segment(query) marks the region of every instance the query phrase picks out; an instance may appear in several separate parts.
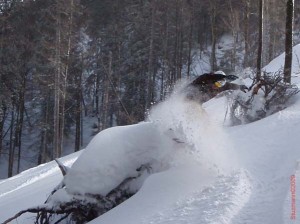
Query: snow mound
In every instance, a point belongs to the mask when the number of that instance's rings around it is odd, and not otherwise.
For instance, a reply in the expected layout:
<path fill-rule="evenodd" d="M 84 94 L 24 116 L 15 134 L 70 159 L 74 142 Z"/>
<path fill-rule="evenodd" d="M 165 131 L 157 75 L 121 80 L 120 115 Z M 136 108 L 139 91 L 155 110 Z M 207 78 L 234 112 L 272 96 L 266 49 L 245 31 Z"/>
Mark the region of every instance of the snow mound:
<path fill-rule="evenodd" d="M 65 183 L 69 193 L 78 194 L 99 194 L 104 196 L 121 183 L 125 178 L 137 176 L 137 169 L 144 164 L 151 164 L 153 169 L 163 169 L 162 160 L 170 154 L 171 146 L 170 142 L 165 140 L 157 129 L 155 124 L 147 122 L 143 122 L 138 124 L 126 126 L 110 128 L 103 131 L 96 135 L 79 158 L 74 164 L 65 178 Z"/>
<path fill-rule="evenodd" d="M 172 95 L 165 101 L 153 107 L 149 114 L 148 121 L 133 125 L 110 128 L 99 133 L 90 143 L 82 154 L 74 164 L 64 180 L 68 192 L 74 194 L 99 194 L 104 196 L 119 185 L 124 179 L 137 176 L 137 169 L 142 166 L 148 165 L 153 173 L 160 172 L 174 166 L 180 165 L 185 157 L 191 156 L 205 167 L 215 169 L 219 172 L 226 172 L 230 171 L 235 163 L 231 151 L 230 142 L 224 133 L 222 127 L 211 121 L 208 114 L 203 109 L 199 103 L 185 99 L 182 89 L 186 83 L 183 80 L 177 87 Z"/>

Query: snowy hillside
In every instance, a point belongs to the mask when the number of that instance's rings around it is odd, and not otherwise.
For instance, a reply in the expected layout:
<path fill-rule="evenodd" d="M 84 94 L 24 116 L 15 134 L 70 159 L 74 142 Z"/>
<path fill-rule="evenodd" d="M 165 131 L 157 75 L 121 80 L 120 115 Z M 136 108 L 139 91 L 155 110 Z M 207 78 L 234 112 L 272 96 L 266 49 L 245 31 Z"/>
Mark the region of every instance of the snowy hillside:
<path fill-rule="evenodd" d="M 136 194 L 118 206 L 89 223 L 96 224 L 181 224 L 185 223 L 192 224 L 206 223 L 223 224 L 271 224 L 294 223 L 291 219 L 292 209 L 291 186 L 293 185 L 291 177 L 295 175 L 296 186 L 300 185 L 300 153 L 299 144 L 300 122 L 300 96 L 297 94 L 295 104 L 275 114 L 251 124 L 229 127 L 223 125 L 227 104 L 225 97 L 217 98 L 205 103 L 202 108 L 199 104 L 181 99 L 180 92 L 173 94 L 169 99 L 153 108 L 147 121 L 130 126 L 112 128 L 98 134 L 88 145 L 65 178 L 67 191 L 62 195 L 91 193 L 105 195 L 120 183 L 124 178 L 136 175 L 136 169 L 145 164 L 151 164 L 151 174 L 140 178 L 141 182 L 134 183 L 131 187 L 139 190 Z M 62 179 L 59 169 L 52 162 L 24 172 L 12 178 L 0 182 L 0 223 L 12 216 L 18 211 L 44 203 L 51 191 Z M 26 213 L 12 223 L 33 224 L 34 214 Z M 65 165 L 70 166 L 79 154 L 74 154 L 61 159 Z M 282 64 L 282 55 L 265 68 L 269 71 Z M 297 75 L 298 71 L 295 65 L 293 82 L 300 86 L 300 79 Z M 300 204 L 297 195 L 300 195 L 300 189 L 296 188 L 296 204 Z M 295 52 L 300 54 L 300 46 L 295 46 Z M 64 196 L 56 200 L 66 200 Z"/>

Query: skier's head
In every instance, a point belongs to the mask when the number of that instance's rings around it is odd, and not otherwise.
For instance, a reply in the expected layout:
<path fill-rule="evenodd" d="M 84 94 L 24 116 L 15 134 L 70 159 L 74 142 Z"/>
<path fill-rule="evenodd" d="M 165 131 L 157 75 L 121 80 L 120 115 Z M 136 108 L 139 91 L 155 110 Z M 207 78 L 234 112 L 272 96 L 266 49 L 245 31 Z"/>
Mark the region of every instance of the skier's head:
<path fill-rule="evenodd" d="M 223 87 L 226 83 L 226 74 L 222 71 L 217 71 L 212 74 L 216 75 L 220 75 L 225 77 L 224 78 L 219 80 L 218 81 L 214 83 L 214 87 L 217 88 Z"/>
<path fill-rule="evenodd" d="M 219 81 L 218 81 L 214 83 L 214 87 L 216 88 L 220 88 L 224 86 L 226 84 L 226 80 L 224 79 Z"/>

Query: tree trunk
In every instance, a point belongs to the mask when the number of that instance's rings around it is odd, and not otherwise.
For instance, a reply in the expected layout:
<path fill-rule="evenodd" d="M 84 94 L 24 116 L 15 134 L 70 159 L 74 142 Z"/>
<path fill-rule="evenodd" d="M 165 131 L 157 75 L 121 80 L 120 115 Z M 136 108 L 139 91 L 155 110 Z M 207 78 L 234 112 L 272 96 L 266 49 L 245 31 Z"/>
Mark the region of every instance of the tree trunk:
<path fill-rule="evenodd" d="M 245 8 L 244 25 L 244 37 L 245 51 L 244 60 L 243 65 L 244 63 L 244 68 L 248 67 L 249 65 L 249 32 L 249 26 L 250 8 L 250 0 L 246 0 L 245 3 Z"/>
<path fill-rule="evenodd" d="M 105 129 L 108 127 L 108 123 L 109 105 L 108 107 L 109 101 L 109 88 L 112 75 L 112 52 L 109 52 L 109 61 L 108 70 L 107 70 L 105 79 L 104 84 L 103 101 L 102 108 L 102 125 L 101 130 Z"/>
<path fill-rule="evenodd" d="M 3 135 L 4 121 L 4 116 L 1 115 L 0 126 L 0 157 L 1 159 L 3 148 Z M 2 110 L 1 113 L 3 113 Z"/>
<path fill-rule="evenodd" d="M 0 123 L 0 159 L 3 151 L 3 143 L 4 135 L 3 131 L 4 127 L 4 123 L 6 119 L 7 108 L 6 107 L 4 104 L 5 103 L 2 103 L 0 111 L 0 120 L 1 118 Z"/>
<path fill-rule="evenodd" d="M 261 75 L 262 57 L 263 38 L 263 10 L 264 0 L 259 0 L 259 36 L 258 43 L 257 60 L 257 68 L 256 79 L 259 80 L 260 80 Z"/>
<path fill-rule="evenodd" d="M 14 143 L 13 137 L 14 135 L 14 131 L 15 115 L 15 111 L 14 104 L 11 111 L 11 117 L 10 132 L 10 136 L 9 153 L 8 170 L 8 177 L 12 177 L 13 173 L 14 160 L 15 148 L 13 143 Z"/>
<path fill-rule="evenodd" d="M 160 95 L 160 100 L 163 100 L 166 93 L 165 90 L 166 90 L 165 86 L 167 86 L 171 85 L 170 81 L 169 72 L 170 68 L 169 55 L 169 15 L 169 8 L 167 4 L 166 4 L 165 8 L 166 18 L 164 30 L 165 36 L 164 35 L 163 48 L 163 64 L 161 80 Z"/>
<path fill-rule="evenodd" d="M 77 74 L 76 81 L 76 90 L 77 88 L 76 97 L 76 105 L 75 124 L 76 128 L 75 131 L 75 151 L 79 151 L 80 150 L 81 142 L 81 123 L 82 116 L 81 118 L 82 110 L 82 98 L 81 100 L 82 94 L 82 81 L 83 63 L 83 58 L 81 62 L 82 66 L 81 70 L 79 74 Z"/>
<path fill-rule="evenodd" d="M 95 94 L 95 104 L 96 108 L 95 108 L 97 120 L 97 126 L 99 132 L 101 128 L 100 108 L 100 74 L 98 70 L 96 73 Z M 98 63 L 97 63 L 96 67 L 97 69 L 99 68 Z M 100 59 L 98 58 L 97 62 Z M 101 57 L 99 55 L 98 55 L 98 57 Z"/>
<path fill-rule="evenodd" d="M 75 140 L 75 151 L 79 151 L 80 150 L 81 142 L 81 110 L 82 112 L 81 107 L 81 97 L 79 96 L 77 96 L 76 103 L 77 104 L 76 107 L 76 115 L 75 119 L 76 121 Z"/>
<path fill-rule="evenodd" d="M 43 113 L 43 124 L 41 128 L 42 128 L 41 135 L 41 142 L 39 155 L 38 160 L 38 165 L 39 165 L 46 162 L 47 161 L 46 156 L 47 158 L 47 137 L 48 133 L 49 117 L 49 107 L 50 97 L 51 93 L 48 93 L 48 94 L 45 106 Z"/>
<path fill-rule="evenodd" d="M 285 56 L 284 75 L 284 81 L 288 83 L 291 83 L 292 62 L 293 34 L 293 28 L 294 8 L 294 0 L 287 0 L 286 7 L 286 31 L 285 48 L 285 52 L 286 52 Z"/>
<path fill-rule="evenodd" d="M 67 91 L 67 84 L 69 72 L 70 57 L 72 46 L 73 17 L 74 0 L 69 0 L 69 2 L 58 1 L 56 5 L 57 7 L 57 16 L 56 21 L 57 25 L 56 30 L 56 44 L 55 63 L 56 69 L 54 91 L 54 123 L 53 150 L 54 148 L 53 158 L 57 158 L 62 155 L 64 134 L 65 122 L 65 107 Z"/>
<path fill-rule="evenodd" d="M 177 74 L 178 56 L 179 31 L 179 12 L 179 0 L 176 0 L 176 7 L 175 28 L 175 37 L 174 46 L 173 61 L 172 70 L 170 80 L 170 86 L 171 86 L 175 83 Z"/>
<path fill-rule="evenodd" d="M 19 117 L 18 122 L 16 126 L 16 144 L 18 148 L 18 158 L 17 169 L 17 173 L 20 173 L 21 155 L 22 137 L 23 125 L 25 109 L 25 94 L 26 88 L 27 74 L 28 72 L 26 71 L 24 75 L 23 75 L 21 87 L 19 94 L 19 106 L 18 104 L 19 110 Z"/>
<path fill-rule="evenodd" d="M 211 71 L 215 71 L 217 69 L 216 60 L 216 37 L 216 24 L 217 8 L 216 3 L 215 1 L 211 1 L 210 4 L 211 28 L 211 41 L 212 47 L 210 59 L 211 67 Z"/>
<path fill-rule="evenodd" d="M 67 35 L 67 46 L 65 56 L 66 54 L 65 59 L 66 59 L 64 71 L 61 75 L 62 80 L 61 81 L 62 85 L 61 86 L 61 91 L 60 98 L 61 96 L 60 105 L 60 109 L 59 118 L 60 116 L 59 122 L 60 120 L 59 129 L 60 129 L 59 134 L 59 140 L 60 138 L 58 155 L 59 157 L 62 155 L 64 139 L 65 118 L 65 111 L 67 91 L 67 86 L 69 71 L 70 62 L 70 58 L 72 46 L 72 42 L 73 22 L 73 16 L 74 0 L 70 0 L 69 11 L 69 16 L 67 24 L 67 30 L 68 28 Z"/>
<path fill-rule="evenodd" d="M 46 138 L 47 134 L 47 130 L 43 129 L 41 133 L 41 142 L 39 154 L 38 159 L 38 165 L 39 165 L 45 162 L 46 154 L 47 137 Z"/>
<path fill-rule="evenodd" d="M 149 50 L 149 54 L 148 69 L 147 84 L 147 88 L 146 105 L 145 111 L 150 107 L 151 101 L 153 100 L 154 88 L 153 84 L 154 86 L 153 80 L 155 76 L 154 73 L 154 66 L 153 62 L 154 52 L 154 45 L 153 47 L 154 41 L 154 30 L 155 8 L 155 1 L 152 1 L 151 10 L 151 24 L 150 31 Z"/>
<path fill-rule="evenodd" d="M 179 22 L 179 44 L 179 56 L 177 73 L 176 80 L 177 82 L 177 80 L 182 78 L 182 74 L 183 58 L 183 46 L 184 42 L 183 33 L 183 9 L 181 3 L 180 5 Z"/>
<path fill-rule="evenodd" d="M 190 8 L 190 27 L 189 40 L 188 47 L 189 45 L 188 56 L 188 63 L 187 78 L 191 77 L 190 76 L 191 71 L 192 57 L 192 51 L 193 35 L 193 27 L 194 11 L 194 1 L 192 1 L 192 4 Z"/>
<path fill-rule="evenodd" d="M 270 62 L 274 57 L 274 47 L 275 37 L 275 33 L 274 29 L 271 28 L 270 31 L 270 37 L 268 49 L 268 62 Z"/>
<path fill-rule="evenodd" d="M 56 48 L 55 63 L 56 68 L 54 84 L 54 112 L 53 116 L 54 121 L 53 134 L 53 148 L 52 159 L 57 158 L 60 156 L 61 152 L 60 145 L 61 147 L 60 140 L 60 104 L 61 106 L 60 99 L 60 95 L 61 87 L 60 89 L 61 71 L 61 37 L 60 24 L 61 22 L 59 17 L 57 20 Z"/>

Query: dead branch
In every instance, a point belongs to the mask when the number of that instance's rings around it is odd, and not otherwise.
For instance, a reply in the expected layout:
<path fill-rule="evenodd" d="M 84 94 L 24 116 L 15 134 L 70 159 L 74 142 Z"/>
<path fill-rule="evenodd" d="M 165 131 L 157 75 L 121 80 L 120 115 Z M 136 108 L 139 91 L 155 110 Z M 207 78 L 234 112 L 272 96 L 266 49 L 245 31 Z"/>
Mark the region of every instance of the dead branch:
<path fill-rule="evenodd" d="M 41 213 L 58 214 L 69 214 L 76 210 L 77 209 L 73 207 L 69 208 L 63 208 L 63 206 L 61 210 L 56 210 L 52 208 L 40 207 L 36 207 L 38 208 L 32 208 L 25 210 L 23 210 L 19 212 L 12 217 L 3 222 L 2 224 L 8 224 L 12 221 L 16 219 L 22 215 L 26 213 Z"/>
<path fill-rule="evenodd" d="M 59 168 L 60 168 L 61 171 L 63 176 L 65 176 L 67 174 L 68 168 L 61 163 L 58 159 L 55 159 L 56 163 L 57 163 Z"/>
<path fill-rule="evenodd" d="M 234 101 L 230 106 L 231 114 L 232 114 L 231 119 L 233 120 L 242 121 L 249 123 L 260 119 L 279 111 L 288 106 L 289 101 L 293 96 L 299 92 L 299 88 L 297 86 L 284 82 L 283 78 L 283 74 L 281 70 L 273 73 L 264 72 L 263 76 L 258 80 L 254 79 L 252 86 L 250 88 L 252 91 L 251 97 L 246 100 L 237 96 Z M 263 101 L 259 108 L 253 107 L 252 102 L 257 97 L 263 97 Z M 263 96 L 259 96 L 258 91 L 260 90 L 263 92 Z"/>

